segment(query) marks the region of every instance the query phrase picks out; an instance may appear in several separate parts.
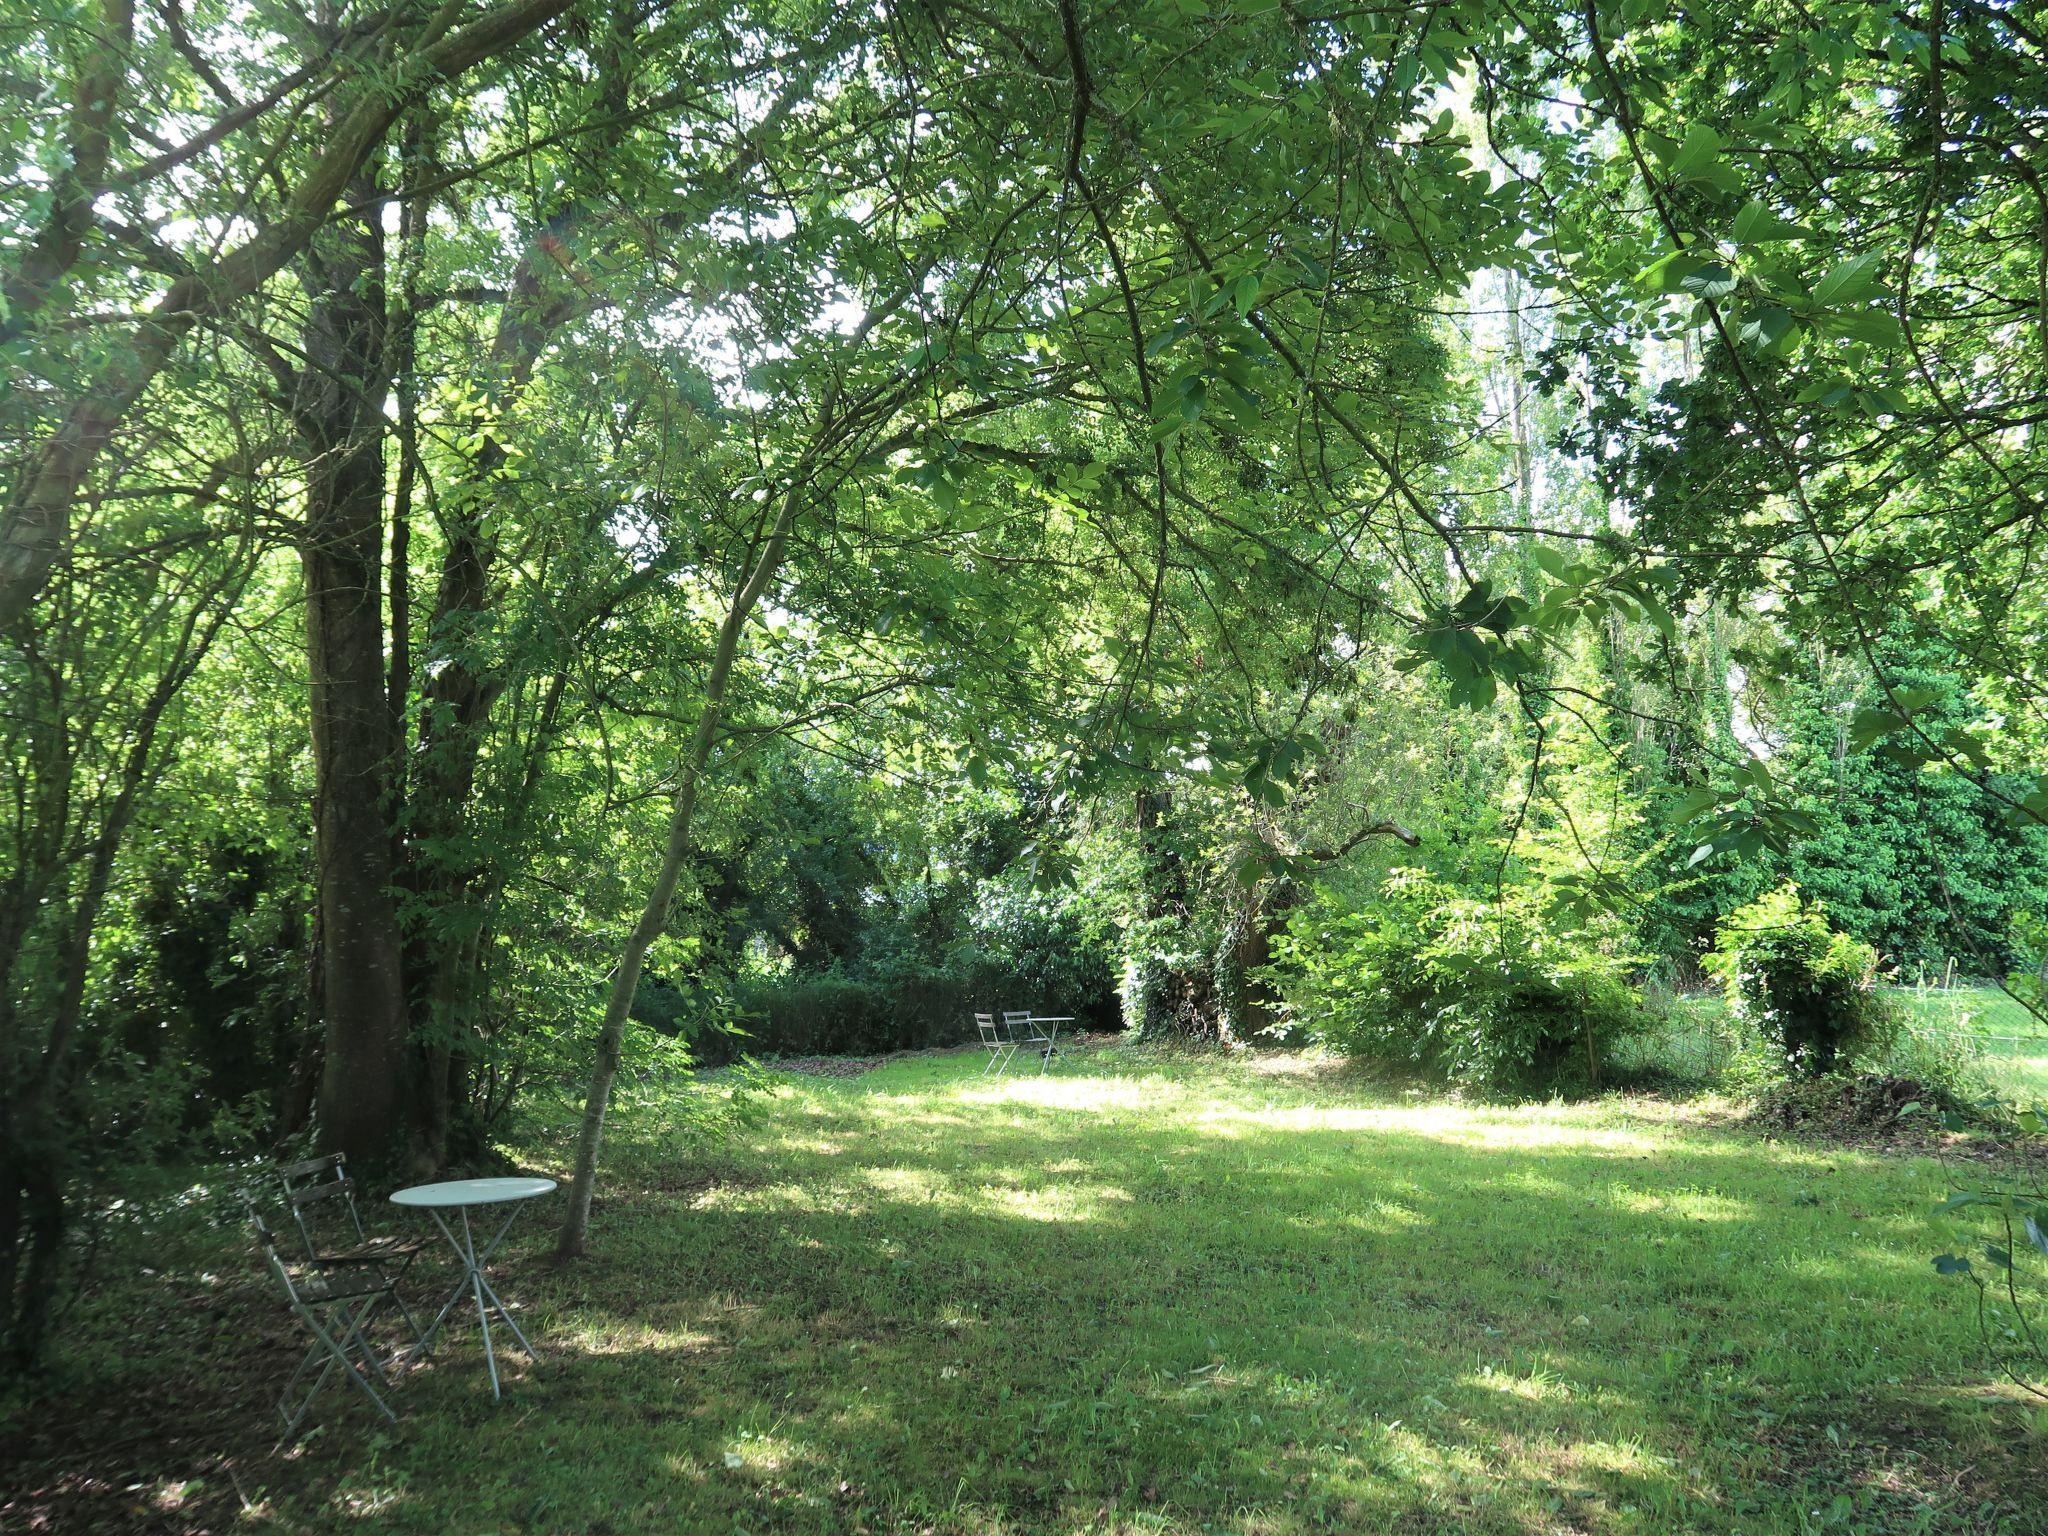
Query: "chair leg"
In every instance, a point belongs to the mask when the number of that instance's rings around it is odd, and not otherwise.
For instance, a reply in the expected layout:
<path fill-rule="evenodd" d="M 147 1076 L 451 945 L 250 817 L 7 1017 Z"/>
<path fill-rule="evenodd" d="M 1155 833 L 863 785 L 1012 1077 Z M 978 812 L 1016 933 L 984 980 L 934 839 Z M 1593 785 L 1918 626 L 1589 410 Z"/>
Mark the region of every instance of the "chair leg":
<path fill-rule="evenodd" d="M 339 1363 L 350 1378 L 389 1422 L 397 1423 L 396 1415 L 342 1348 L 306 1306 L 293 1308 L 318 1341 L 300 1367 L 280 1404 L 280 1411 L 286 1422 L 285 1434 L 288 1438 L 294 1435 L 335 1364 Z M 327 1358 L 318 1376 L 295 1410 L 291 1408 L 289 1394 L 313 1359 L 317 1358 L 324 1349 Z M 359 1323 L 360 1314 L 346 1314 L 350 1319 L 350 1327 L 343 1337 L 352 1337 Z"/>
<path fill-rule="evenodd" d="M 325 1357 L 318 1344 L 310 1345 L 279 1399 L 278 1408 L 286 1423 L 286 1433 L 290 1434 L 307 1406 L 316 1395 L 332 1368 L 332 1359 Z M 323 1361 L 322 1369 L 312 1388 L 299 1400 L 300 1408 L 298 1413 L 292 1412 L 290 1407 L 302 1379 L 315 1361 Z"/>
<path fill-rule="evenodd" d="M 391 1293 L 391 1298 L 404 1320 L 416 1344 L 419 1338 L 421 1330 L 416 1318 L 395 1287 Z"/>
<path fill-rule="evenodd" d="M 330 1351 L 334 1345 L 322 1335 L 321 1341 L 310 1345 L 280 1398 L 279 1409 L 287 1424 L 287 1434 L 294 1427 L 321 1390 L 332 1371 L 336 1358 Z M 311 1387 L 298 1399 L 300 1406 L 295 1414 L 289 1407 L 300 1381 L 315 1362 L 320 1362 L 321 1368 Z M 364 1345 L 366 1361 L 375 1366 L 374 1358 Z M 354 1342 L 357 1332 L 352 1328 L 348 1337 Z M 380 1369 L 378 1378 L 384 1379 Z"/>
<path fill-rule="evenodd" d="M 533 1364 L 540 1365 L 540 1357 L 487 1278 L 479 1274 L 478 1280 L 484 1295 L 500 1317 L 504 1324 L 517 1339 Z"/>
<path fill-rule="evenodd" d="M 360 1354 L 369 1371 L 381 1383 L 388 1387 L 389 1382 L 373 1345 L 364 1330 L 379 1303 L 385 1298 L 383 1294 L 373 1294 L 364 1301 L 363 1305 L 351 1312 L 344 1306 L 343 1311 L 348 1320 L 345 1342 L 353 1344 Z"/>
<path fill-rule="evenodd" d="M 322 1359 L 322 1366 L 313 1383 L 297 1401 L 296 1409 L 292 1406 L 293 1400 L 291 1393 L 304 1369 L 314 1360 L 322 1358 L 323 1353 L 318 1345 L 310 1347 L 307 1355 L 293 1379 L 293 1384 L 279 1400 L 278 1409 L 284 1421 L 284 1440 L 293 1439 L 332 1370 L 334 1359 L 330 1356 Z"/>

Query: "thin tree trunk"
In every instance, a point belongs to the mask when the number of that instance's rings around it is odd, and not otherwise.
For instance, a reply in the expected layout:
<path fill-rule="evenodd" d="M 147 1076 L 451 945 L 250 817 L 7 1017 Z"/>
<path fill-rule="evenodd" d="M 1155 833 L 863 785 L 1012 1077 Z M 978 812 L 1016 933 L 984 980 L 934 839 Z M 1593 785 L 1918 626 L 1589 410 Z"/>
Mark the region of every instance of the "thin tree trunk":
<path fill-rule="evenodd" d="M 653 887 L 623 948 L 612 978 L 578 1143 L 569 1203 L 557 1244 L 558 1258 L 571 1258 L 583 1253 L 609 1098 L 620 1063 L 624 1035 L 647 952 L 666 927 L 679 878 L 692 847 L 692 822 L 699 786 L 720 729 L 732 667 L 746 621 L 781 563 L 793 523 L 798 487 L 787 493 L 776 521 L 733 600 L 718 635 L 698 724 L 682 767 L 663 856 Z"/>
<path fill-rule="evenodd" d="M 254 564 L 246 542 L 185 617 L 174 653 L 140 709 L 105 818 L 91 844 L 84 877 L 57 944 L 58 984 L 49 1030 L 35 1061 L 14 1081 L 0 1084 L 0 1322 L 13 1363 L 25 1368 L 39 1357 L 59 1269 L 67 1213 L 63 1185 L 66 1134 L 60 1107 L 74 1041 L 81 1024 L 94 935 L 111 884 L 116 860 L 143 794 L 159 769 L 154 743 L 169 706 L 210 649 Z"/>
<path fill-rule="evenodd" d="M 420 478 L 418 346 L 420 327 L 418 281 L 430 203 L 414 191 L 426 153 L 426 133 L 421 112 L 414 112 L 405 123 L 399 147 L 399 206 L 396 298 L 386 332 L 387 358 L 383 373 L 391 383 L 396 414 L 397 467 L 392 498 L 388 592 L 389 619 L 388 710 L 401 737 L 412 686 L 410 545 L 414 498 Z M 405 793 L 403 760 L 394 767 L 393 795 L 402 801 Z"/>
<path fill-rule="evenodd" d="M 1508 361 L 1507 395 L 1516 486 L 1516 511 L 1520 521 L 1527 524 L 1534 522 L 1533 459 L 1532 434 L 1528 414 L 1527 362 L 1524 335 L 1523 298 L 1519 277 L 1511 271 L 1506 278 Z"/>

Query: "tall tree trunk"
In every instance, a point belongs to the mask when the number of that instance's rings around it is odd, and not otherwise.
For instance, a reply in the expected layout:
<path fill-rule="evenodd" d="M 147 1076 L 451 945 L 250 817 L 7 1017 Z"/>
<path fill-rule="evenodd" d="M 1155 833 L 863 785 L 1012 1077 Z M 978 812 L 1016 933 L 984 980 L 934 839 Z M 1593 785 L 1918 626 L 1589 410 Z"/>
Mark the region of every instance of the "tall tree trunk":
<path fill-rule="evenodd" d="M 324 1049 L 318 1111 L 321 1145 L 366 1160 L 397 1152 L 410 1100 L 409 1030 L 393 879 L 389 784 L 397 738 L 387 691 L 382 614 L 384 351 L 383 236 L 373 173 L 354 183 L 351 200 L 370 210 L 333 223 L 311 260 L 317 290 L 305 336 L 306 360 L 298 412 L 306 452 L 307 504 L 303 546 L 312 738 L 316 780 L 316 877 L 320 914 Z"/>
<path fill-rule="evenodd" d="M 422 684 L 414 781 L 407 791 L 407 841 L 401 878 L 431 912 L 467 906 L 466 922 L 426 925 L 407 951 L 407 981 L 416 1016 L 426 1027 L 417 1136 L 425 1156 L 444 1157 L 462 1075 L 459 1066 L 481 980 L 476 933 L 489 892 L 503 876 L 458 852 L 473 803 L 489 715 L 509 679 L 477 664 L 472 637 L 490 608 L 497 542 L 486 514 L 502 490 L 499 475 L 509 458 L 503 418 L 523 399 L 542 357 L 565 325 L 593 306 L 586 275 L 576 269 L 577 247 L 589 210 L 573 201 L 555 213 L 522 251 L 501 310 L 483 378 L 483 406 L 470 425 L 480 446 L 440 500 L 443 559 L 429 632 L 438 660 Z M 597 44 L 601 121 L 587 148 L 597 160 L 616 149 L 628 128 L 639 14 L 625 7 L 611 14 Z"/>
<path fill-rule="evenodd" d="M 579 1137 L 569 1203 L 557 1244 L 558 1258 L 575 1257 L 584 1250 L 609 1097 L 620 1063 L 624 1035 L 647 952 L 665 928 L 682 869 L 691 852 L 693 814 L 700 783 L 718 737 L 732 669 L 745 623 L 783 560 L 800 490 L 794 486 L 786 495 L 779 514 L 732 601 L 717 638 L 698 724 L 681 768 L 664 853 L 654 883 L 613 974 Z"/>
<path fill-rule="evenodd" d="M 1138 959 L 1136 1024 L 1141 1038 L 1177 1037 L 1212 1041 L 1221 1035 L 1212 955 L 1204 955 L 1192 971 L 1177 958 L 1163 952 L 1170 938 L 1172 950 L 1180 952 L 1189 938 L 1190 900 L 1187 868 L 1171 832 L 1172 792 L 1163 780 L 1137 792 L 1136 817 L 1142 872 L 1146 944 Z"/>
<path fill-rule="evenodd" d="M 429 632 L 438 660 L 420 686 L 420 724 L 406 799 L 407 840 L 400 879 L 430 912 L 467 908 L 463 922 L 432 925 L 410 941 L 406 959 L 408 994 L 429 1038 L 422 1051 L 423 1096 L 416 1107 L 423 1156 L 444 1150 L 463 1085 L 459 1058 L 482 981 L 477 944 L 469 937 L 506 875 L 460 855 L 423 851 L 461 849 L 465 824 L 475 812 L 475 788 L 492 711 L 511 679 L 478 665 L 470 639 L 491 605 L 497 546 L 487 514 L 501 490 L 499 474 L 509 457 L 502 421 L 523 399 L 538 364 L 566 325 L 604 302 L 579 259 L 592 210 L 573 201 L 555 212 L 522 252 L 503 302 L 483 381 L 484 406 L 469 429 L 480 444 L 462 473 L 439 498 L 444 555 Z M 612 15 L 596 44 L 601 125 L 586 142 L 589 155 L 600 160 L 618 146 L 627 131 L 641 17 L 623 9 Z M 705 179 L 704 192 L 716 193 L 738 182 L 761 158 L 760 146 L 801 95 L 794 87 L 777 100 L 729 164 Z"/>
<path fill-rule="evenodd" d="M 486 873 L 456 852 L 469 814 L 490 711 L 505 679 L 478 666 L 472 651 L 474 632 L 488 612 L 496 548 L 486 516 L 508 454 L 496 420 L 522 396 L 553 334 L 581 306 L 579 293 L 549 279 L 568 258 L 554 235 L 542 235 L 522 256 L 500 317 L 488 364 L 487 411 L 473 425 L 482 442 L 464 474 L 442 497 L 443 557 L 430 630 L 437 663 L 421 678 L 419 735 L 408 788 L 403 882 L 433 909 L 478 902 Z M 445 1158 L 455 1085 L 450 1063 L 466 1025 L 475 978 L 475 951 L 466 924 L 439 925 L 415 938 L 406 955 L 407 992 L 424 1031 L 413 1139 L 421 1161 L 437 1164 Z"/>
<path fill-rule="evenodd" d="M 1242 906 L 1230 960 L 1237 987 L 1241 1033 L 1245 1038 L 1267 1031 L 1279 1021 L 1281 1000 L 1263 973 L 1272 962 L 1274 942 L 1286 929 L 1290 914 L 1301 902 L 1301 887 L 1295 879 L 1286 877 L 1245 882 L 1241 889 Z"/>

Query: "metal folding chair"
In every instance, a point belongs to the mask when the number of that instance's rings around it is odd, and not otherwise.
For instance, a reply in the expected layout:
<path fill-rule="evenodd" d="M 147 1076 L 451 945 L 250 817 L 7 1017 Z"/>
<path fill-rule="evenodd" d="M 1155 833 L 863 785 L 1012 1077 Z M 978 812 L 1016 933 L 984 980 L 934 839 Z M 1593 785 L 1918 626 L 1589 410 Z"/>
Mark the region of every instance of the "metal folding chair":
<path fill-rule="evenodd" d="M 990 1053 L 984 1068 L 984 1077 L 993 1071 L 999 1076 L 1005 1071 L 1019 1044 L 1014 1037 L 1003 1025 L 999 1025 L 991 1014 L 978 1012 L 974 1015 L 982 1042 Z"/>
<path fill-rule="evenodd" d="M 395 1276 L 388 1266 L 289 1260 L 281 1253 L 277 1238 L 253 1203 L 246 1207 L 262 1256 L 292 1312 L 315 1338 L 277 1402 L 287 1440 L 293 1436 L 337 1363 L 387 1420 L 396 1423 L 396 1415 L 371 1384 L 370 1376 L 388 1389 L 390 1384 L 365 1330 L 381 1301 L 395 1298 Z M 310 1388 L 295 1398 L 301 1382 L 316 1363 L 321 1367 Z M 351 1349 L 361 1356 L 362 1370 L 351 1357 Z"/>
<path fill-rule="evenodd" d="M 1005 1011 L 1002 1016 L 1005 1031 L 1013 1042 L 1012 1050 L 1027 1049 L 1039 1055 L 1041 1060 L 1041 1074 L 1048 1069 L 1050 1060 L 1056 1049 L 1056 1027 L 1049 1032 L 1029 1011 Z"/>
<path fill-rule="evenodd" d="M 368 1235 L 356 1204 L 354 1181 L 346 1174 L 345 1154 L 338 1152 L 275 1169 L 309 1262 L 378 1266 L 389 1270 L 395 1286 L 425 1248 L 423 1240 Z M 346 1214 L 346 1222 L 335 1219 L 323 1224 L 333 1230 L 327 1242 L 316 1230 L 315 1213 L 324 1208 L 330 1211 L 338 1204 Z M 394 1290 L 391 1298 L 417 1339 L 421 1328 L 401 1295 Z"/>

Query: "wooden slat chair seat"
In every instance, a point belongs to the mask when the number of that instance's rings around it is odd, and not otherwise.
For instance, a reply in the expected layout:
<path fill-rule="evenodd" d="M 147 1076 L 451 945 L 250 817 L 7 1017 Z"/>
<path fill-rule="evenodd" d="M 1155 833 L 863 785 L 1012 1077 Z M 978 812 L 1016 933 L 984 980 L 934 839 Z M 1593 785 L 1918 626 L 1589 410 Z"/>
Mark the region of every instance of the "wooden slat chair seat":
<path fill-rule="evenodd" d="M 294 1291 L 299 1298 L 311 1304 L 323 1304 L 391 1292 L 393 1281 L 389 1272 L 378 1266 L 351 1266 L 322 1261 L 282 1260 Z"/>
<path fill-rule="evenodd" d="M 388 1269 L 395 1284 L 425 1249 L 424 1240 L 368 1234 L 355 1201 L 355 1182 L 347 1175 L 345 1155 L 338 1152 L 276 1169 L 308 1260 L 328 1264 L 350 1264 Z M 419 1325 L 402 1297 L 394 1290 L 391 1298 L 417 1338 Z M 335 1213 L 322 1220 L 321 1212 Z"/>

